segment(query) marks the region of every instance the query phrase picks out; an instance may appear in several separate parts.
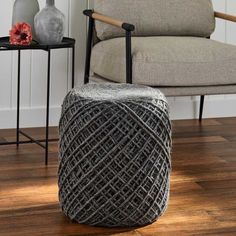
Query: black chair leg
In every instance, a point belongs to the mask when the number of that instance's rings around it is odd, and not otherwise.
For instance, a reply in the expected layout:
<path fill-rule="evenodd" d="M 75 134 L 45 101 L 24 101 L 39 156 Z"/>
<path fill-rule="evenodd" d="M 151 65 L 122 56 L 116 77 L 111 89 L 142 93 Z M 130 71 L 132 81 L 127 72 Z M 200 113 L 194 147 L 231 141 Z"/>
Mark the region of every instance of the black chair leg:
<path fill-rule="evenodd" d="M 201 123 L 202 119 L 204 105 L 205 96 L 203 94 L 200 99 L 200 105 L 199 116 L 199 120 Z"/>

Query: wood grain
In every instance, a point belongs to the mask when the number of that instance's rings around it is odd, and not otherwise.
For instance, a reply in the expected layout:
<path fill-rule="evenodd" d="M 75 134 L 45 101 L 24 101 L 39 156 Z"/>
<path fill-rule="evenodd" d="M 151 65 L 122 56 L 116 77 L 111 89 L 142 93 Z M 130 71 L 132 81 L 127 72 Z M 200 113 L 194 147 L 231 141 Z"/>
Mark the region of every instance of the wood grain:
<path fill-rule="evenodd" d="M 57 172 L 58 162 L 57 143 L 52 143 L 50 147 L 50 159 L 48 168 L 44 166 L 44 151 L 36 145 L 31 144 L 23 145 L 17 150 L 15 146 L 8 146 L 0 147 L 0 236 L 37 236 L 41 235 L 48 236 L 81 236 L 104 236 L 108 235 L 119 236 L 150 236 L 195 235 L 199 236 L 206 235 L 236 235 L 236 117 L 227 119 L 215 119 L 203 120 L 201 125 L 195 121 L 177 121 L 173 123 L 173 148 L 172 159 L 173 171 L 171 179 L 171 190 L 169 206 L 167 212 L 155 223 L 146 227 L 126 229 L 109 229 L 80 225 L 70 221 L 62 214 L 58 203 Z M 11 130 L 0 131 L 0 140 L 11 140 L 15 132 Z M 42 135 L 43 129 L 30 129 L 29 132 L 36 137 Z M 57 129 L 51 129 L 53 137 L 57 135 Z"/>
<path fill-rule="evenodd" d="M 94 12 L 92 15 L 93 18 L 99 21 L 115 26 L 121 28 L 123 23 L 122 21 L 115 19 L 114 19 L 111 17 L 107 16 Z"/>
<path fill-rule="evenodd" d="M 215 17 L 218 18 L 234 22 L 236 22 L 236 16 L 227 14 L 226 13 L 216 12 L 215 13 Z"/>

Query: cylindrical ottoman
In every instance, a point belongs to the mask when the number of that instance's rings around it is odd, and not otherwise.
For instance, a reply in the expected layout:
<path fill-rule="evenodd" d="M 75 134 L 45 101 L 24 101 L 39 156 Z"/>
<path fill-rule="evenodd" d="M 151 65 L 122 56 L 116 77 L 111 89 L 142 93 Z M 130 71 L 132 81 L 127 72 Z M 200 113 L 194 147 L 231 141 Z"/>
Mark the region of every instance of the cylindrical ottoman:
<path fill-rule="evenodd" d="M 158 90 L 143 86 L 120 84 L 89 84 L 73 90 L 66 96 L 62 108 L 62 113 L 59 127 L 60 139 L 59 191 L 59 200 L 63 212 L 71 219 L 81 223 L 98 226 L 118 227 L 137 226 L 145 225 L 154 222 L 165 211 L 169 195 L 170 172 L 171 168 L 170 160 L 171 140 L 171 124 L 169 119 L 168 104 L 163 94 Z"/>

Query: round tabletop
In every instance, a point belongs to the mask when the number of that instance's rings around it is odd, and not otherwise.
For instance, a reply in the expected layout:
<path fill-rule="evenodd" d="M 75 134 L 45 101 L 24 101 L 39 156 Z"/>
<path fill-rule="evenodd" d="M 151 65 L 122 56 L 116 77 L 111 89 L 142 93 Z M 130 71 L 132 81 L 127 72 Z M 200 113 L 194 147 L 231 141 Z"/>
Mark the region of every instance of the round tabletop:
<path fill-rule="evenodd" d="M 74 47 L 75 43 L 75 39 L 64 37 L 61 43 L 59 44 L 45 45 L 47 44 L 41 44 L 35 41 L 31 41 L 33 42 L 29 45 L 14 45 L 10 44 L 9 39 L 9 37 L 0 37 L 0 49 L 1 51 L 6 50 L 28 50 L 26 49 L 35 50 L 33 49 L 37 50 L 41 49 L 42 50 L 56 49 L 63 48 L 70 48 Z"/>

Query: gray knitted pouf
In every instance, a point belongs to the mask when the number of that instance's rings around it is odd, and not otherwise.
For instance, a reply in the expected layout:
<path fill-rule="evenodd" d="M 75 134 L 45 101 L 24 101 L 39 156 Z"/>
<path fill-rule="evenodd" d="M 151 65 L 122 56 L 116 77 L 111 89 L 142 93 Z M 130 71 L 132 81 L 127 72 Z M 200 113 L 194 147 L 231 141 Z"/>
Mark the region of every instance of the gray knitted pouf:
<path fill-rule="evenodd" d="M 59 198 L 62 210 L 69 218 L 78 222 L 92 225 L 113 227 L 128 226 L 140 226 L 154 222 L 166 209 L 169 193 L 170 174 L 171 168 L 170 160 L 171 140 L 171 124 L 169 118 L 168 105 L 165 97 L 160 91 L 148 87 L 123 84 L 89 84 L 77 89 L 72 90 L 66 97 L 63 104 L 59 130 L 60 134 Z"/>

